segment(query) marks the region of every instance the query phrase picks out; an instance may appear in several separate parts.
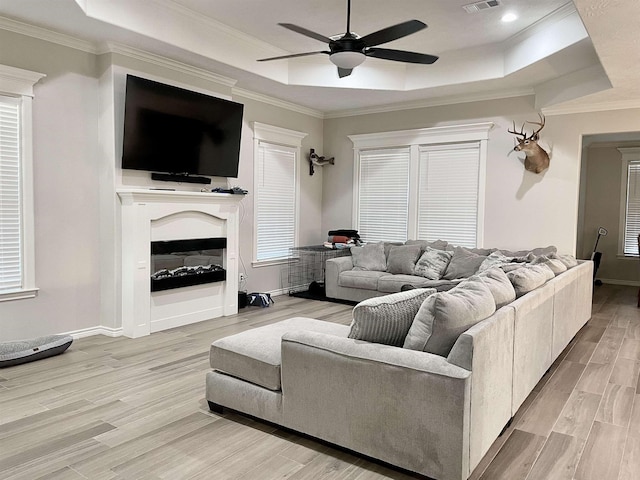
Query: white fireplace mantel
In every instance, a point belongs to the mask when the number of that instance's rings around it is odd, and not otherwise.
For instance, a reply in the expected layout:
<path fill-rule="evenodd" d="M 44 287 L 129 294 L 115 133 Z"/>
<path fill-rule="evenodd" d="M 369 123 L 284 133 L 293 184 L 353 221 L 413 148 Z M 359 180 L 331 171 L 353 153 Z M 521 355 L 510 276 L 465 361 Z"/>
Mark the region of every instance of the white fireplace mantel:
<path fill-rule="evenodd" d="M 162 330 L 221 316 L 237 314 L 239 239 L 239 203 L 245 196 L 220 193 L 133 189 L 118 189 L 117 193 L 121 207 L 121 270 L 122 326 L 125 335 L 134 338 Z M 152 241 L 204 238 L 227 237 L 224 265 L 227 281 L 150 293 L 150 261 Z"/>

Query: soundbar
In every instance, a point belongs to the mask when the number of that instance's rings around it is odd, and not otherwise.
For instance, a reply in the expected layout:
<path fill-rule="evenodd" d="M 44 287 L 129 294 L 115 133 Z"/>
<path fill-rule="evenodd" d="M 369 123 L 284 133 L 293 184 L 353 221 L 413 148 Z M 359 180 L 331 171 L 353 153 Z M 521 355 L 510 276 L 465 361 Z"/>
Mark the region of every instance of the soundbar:
<path fill-rule="evenodd" d="M 177 174 L 155 173 L 151 173 L 151 179 L 161 181 L 170 181 L 186 183 L 211 184 L 211 179 L 207 177 L 199 176 L 190 176 L 187 174 Z"/>

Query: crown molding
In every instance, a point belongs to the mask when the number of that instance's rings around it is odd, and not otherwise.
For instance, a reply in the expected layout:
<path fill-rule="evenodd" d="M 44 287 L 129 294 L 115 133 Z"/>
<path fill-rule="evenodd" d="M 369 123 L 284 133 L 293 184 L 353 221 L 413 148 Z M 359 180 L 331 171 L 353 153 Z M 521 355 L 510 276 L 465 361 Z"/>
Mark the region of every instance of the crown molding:
<path fill-rule="evenodd" d="M 518 43 L 532 36 L 542 32 L 550 25 L 555 23 L 573 14 L 577 14 L 577 10 L 572 2 L 569 2 L 515 34 L 502 42 L 503 47 Z"/>
<path fill-rule="evenodd" d="M 542 113 L 549 116 L 588 113 L 617 110 L 632 109 L 640 109 L 640 100 L 625 100 L 623 101 L 614 101 L 589 104 L 551 107 L 546 107 L 542 109 Z"/>
<path fill-rule="evenodd" d="M 311 116 L 316 118 L 323 119 L 325 118 L 325 114 L 321 111 L 303 106 L 263 94 L 258 93 L 240 88 L 234 87 L 232 90 L 232 96 L 239 96 L 264 103 L 299 113 Z"/>
<path fill-rule="evenodd" d="M 0 16 L 0 29 L 5 30 L 39 39 L 88 53 L 97 54 L 99 50 L 94 43 L 71 36 L 47 29 L 8 18 Z"/>
<path fill-rule="evenodd" d="M 364 115 L 395 112 L 405 110 L 425 108 L 458 104 L 517 97 L 530 96 L 535 95 L 535 91 L 530 88 L 523 88 L 510 90 L 455 96 L 449 96 L 430 99 L 425 100 L 400 103 L 371 107 L 338 111 L 328 112 L 324 114 L 324 118 L 339 118 Z"/>
<path fill-rule="evenodd" d="M 227 87 L 233 87 L 237 82 L 237 80 L 224 76 L 209 71 L 158 55 L 147 52 L 128 46 L 116 43 L 108 43 L 103 45 L 98 54 L 105 54 L 109 53 L 122 55 L 140 61 L 165 68 L 209 81 L 223 85 Z"/>
<path fill-rule="evenodd" d="M 47 75 L 40 73 L 4 65 L 0 65 L 0 92 L 16 95 L 24 95 L 33 97 L 33 87 L 38 81 Z"/>

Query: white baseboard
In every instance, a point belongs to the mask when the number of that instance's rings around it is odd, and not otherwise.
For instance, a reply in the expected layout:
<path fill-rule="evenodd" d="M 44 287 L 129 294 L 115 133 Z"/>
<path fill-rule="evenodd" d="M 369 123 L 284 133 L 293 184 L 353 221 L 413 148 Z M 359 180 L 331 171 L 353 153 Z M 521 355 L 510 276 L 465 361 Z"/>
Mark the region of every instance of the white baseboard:
<path fill-rule="evenodd" d="M 640 282 L 638 281 L 627 280 L 607 279 L 603 278 L 599 278 L 600 281 L 605 284 L 628 286 L 640 287 Z"/>
<path fill-rule="evenodd" d="M 100 326 L 95 326 L 97 327 L 92 327 L 74 331 L 63 333 L 67 335 L 71 335 L 75 339 L 97 335 L 103 335 L 111 337 L 118 337 L 123 335 L 123 327 L 115 328 Z"/>

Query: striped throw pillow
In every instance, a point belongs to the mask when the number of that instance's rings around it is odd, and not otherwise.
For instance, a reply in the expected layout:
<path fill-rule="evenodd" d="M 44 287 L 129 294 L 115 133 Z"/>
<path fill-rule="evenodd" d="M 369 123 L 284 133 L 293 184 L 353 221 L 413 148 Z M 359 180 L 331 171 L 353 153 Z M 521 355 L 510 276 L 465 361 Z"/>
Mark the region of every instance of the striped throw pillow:
<path fill-rule="evenodd" d="M 361 302 L 354 307 L 350 333 L 349 338 L 375 343 L 397 346 L 402 346 L 416 314 L 425 299 L 437 290 L 433 289 L 413 289 L 405 291 L 368 299 Z"/>

